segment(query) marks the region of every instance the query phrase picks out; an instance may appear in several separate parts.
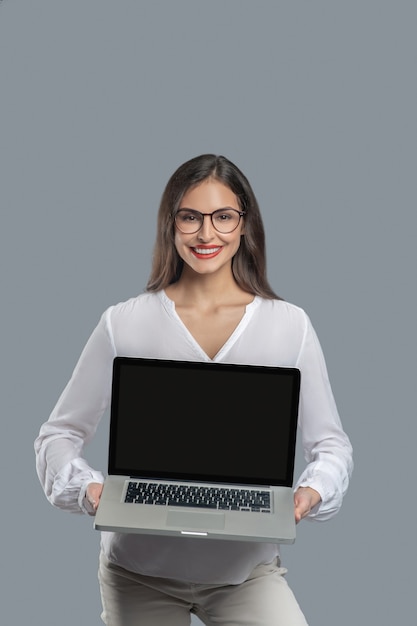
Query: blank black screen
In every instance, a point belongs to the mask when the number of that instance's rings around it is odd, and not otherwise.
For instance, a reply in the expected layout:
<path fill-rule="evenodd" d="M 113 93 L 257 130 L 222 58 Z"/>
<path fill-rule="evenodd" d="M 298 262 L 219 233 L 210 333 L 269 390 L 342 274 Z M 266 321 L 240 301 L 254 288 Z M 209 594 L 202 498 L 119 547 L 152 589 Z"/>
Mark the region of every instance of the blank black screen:
<path fill-rule="evenodd" d="M 292 368 L 281 368 L 211 363 L 199 363 L 118 357 L 114 362 L 110 436 L 109 473 L 166 478 L 241 482 L 292 485 L 299 388 L 299 370 Z"/>

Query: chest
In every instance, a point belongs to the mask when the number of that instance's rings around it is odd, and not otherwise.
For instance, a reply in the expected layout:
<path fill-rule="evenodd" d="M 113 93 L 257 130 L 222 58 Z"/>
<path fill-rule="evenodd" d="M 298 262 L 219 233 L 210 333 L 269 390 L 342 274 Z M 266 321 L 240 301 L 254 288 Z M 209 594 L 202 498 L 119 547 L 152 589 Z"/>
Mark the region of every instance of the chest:
<path fill-rule="evenodd" d="M 175 307 L 170 300 L 146 296 L 145 304 L 143 298 L 138 300 L 133 310 L 126 308 L 114 310 L 109 327 L 116 354 L 128 356 L 145 356 L 183 360 L 202 360 L 201 350 L 211 359 L 236 362 L 272 365 L 293 365 L 297 363 L 302 346 L 306 343 L 305 334 L 305 324 L 299 313 L 282 303 L 264 302 L 259 298 L 249 306 L 241 306 L 217 310 L 213 315 L 202 314 L 192 316 L 185 308 Z"/>
<path fill-rule="evenodd" d="M 197 312 L 177 307 L 177 313 L 183 323 L 195 340 L 212 360 L 234 332 L 240 323 L 245 313 L 245 306 L 238 306 L 222 307 L 214 311 L 206 312 Z"/>

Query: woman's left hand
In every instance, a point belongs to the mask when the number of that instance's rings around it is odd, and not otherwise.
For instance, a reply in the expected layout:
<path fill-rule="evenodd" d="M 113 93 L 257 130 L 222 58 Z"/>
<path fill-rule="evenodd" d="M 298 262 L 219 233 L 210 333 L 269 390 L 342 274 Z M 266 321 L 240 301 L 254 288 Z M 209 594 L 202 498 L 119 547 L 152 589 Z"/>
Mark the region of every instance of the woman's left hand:
<path fill-rule="evenodd" d="M 299 487 L 294 495 L 294 502 L 295 520 L 297 524 L 302 518 L 306 517 L 315 506 L 321 501 L 321 497 L 319 493 L 314 489 L 310 487 Z"/>

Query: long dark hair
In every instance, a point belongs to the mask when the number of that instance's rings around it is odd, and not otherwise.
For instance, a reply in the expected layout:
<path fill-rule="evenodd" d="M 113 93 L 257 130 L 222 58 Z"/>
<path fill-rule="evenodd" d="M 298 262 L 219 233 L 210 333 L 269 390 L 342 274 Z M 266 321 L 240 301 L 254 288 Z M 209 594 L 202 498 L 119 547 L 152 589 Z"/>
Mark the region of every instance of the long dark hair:
<path fill-rule="evenodd" d="M 173 173 L 166 186 L 160 202 L 157 221 L 157 234 L 153 254 L 151 273 L 145 290 L 151 292 L 160 290 L 177 281 L 181 274 L 183 263 L 175 248 L 175 227 L 173 217 L 178 210 L 182 197 L 191 188 L 208 179 L 216 180 L 226 185 L 236 196 L 242 211 L 245 211 L 244 222 L 244 231 L 239 248 L 232 260 L 233 275 L 238 285 L 247 292 L 271 299 L 280 298 L 269 285 L 266 274 L 265 234 L 257 200 L 249 182 L 240 169 L 224 156 L 211 154 L 204 154 L 193 158 L 184 163 Z"/>

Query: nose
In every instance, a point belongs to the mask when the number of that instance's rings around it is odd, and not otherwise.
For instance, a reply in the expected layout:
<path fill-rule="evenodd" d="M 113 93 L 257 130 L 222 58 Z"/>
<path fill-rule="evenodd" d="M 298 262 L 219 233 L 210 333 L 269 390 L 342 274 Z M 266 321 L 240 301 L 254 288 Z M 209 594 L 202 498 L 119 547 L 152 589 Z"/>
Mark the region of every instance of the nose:
<path fill-rule="evenodd" d="M 214 228 L 211 219 L 211 214 L 203 214 L 203 222 L 201 227 L 198 233 L 198 238 L 205 241 L 211 239 L 214 234 Z"/>

